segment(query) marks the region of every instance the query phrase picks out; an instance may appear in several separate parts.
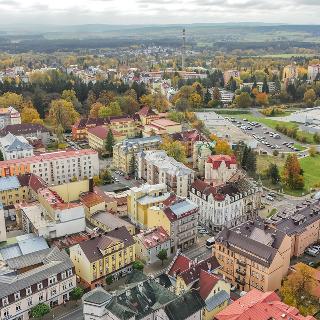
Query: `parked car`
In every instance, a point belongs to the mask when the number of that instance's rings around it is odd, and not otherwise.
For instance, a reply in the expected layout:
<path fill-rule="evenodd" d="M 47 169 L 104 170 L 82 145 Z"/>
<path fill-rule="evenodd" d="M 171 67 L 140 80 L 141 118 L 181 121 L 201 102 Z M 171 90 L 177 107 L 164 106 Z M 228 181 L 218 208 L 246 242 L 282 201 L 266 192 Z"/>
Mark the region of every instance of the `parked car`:
<path fill-rule="evenodd" d="M 274 201 L 274 198 L 268 195 L 266 198 L 266 199 L 270 201 Z"/>
<path fill-rule="evenodd" d="M 306 254 L 314 257 L 318 255 L 319 254 L 319 250 L 314 249 L 310 248 L 306 249 L 305 252 Z"/>

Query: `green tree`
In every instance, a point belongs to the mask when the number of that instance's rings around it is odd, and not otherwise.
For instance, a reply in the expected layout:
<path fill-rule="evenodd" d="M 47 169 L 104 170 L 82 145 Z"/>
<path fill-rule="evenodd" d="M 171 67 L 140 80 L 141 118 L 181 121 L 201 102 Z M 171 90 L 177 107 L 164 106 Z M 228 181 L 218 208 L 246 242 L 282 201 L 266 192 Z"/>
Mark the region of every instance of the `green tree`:
<path fill-rule="evenodd" d="M 112 176 L 109 170 L 107 169 L 105 169 L 105 170 L 101 172 L 100 177 L 102 183 L 104 184 L 108 184 L 112 183 Z"/>
<path fill-rule="evenodd" d="M 246 92 L 242 92 L 241 94 L 236 96 L 234 102 L 239 108 L 246 108 L 251 106 L 252 104 L 252 99 L 248 93 Z"/>
<path fill-rule="evenodd" d="M 303 99 L 305 103 L 306 103 L 308 107 L 312 107 L 313 106 L 316 99 L 316 94 L 314 90 L 315 89 L 311 89 L 307 90 L 304 94 L 304 98 Z"/>
<path fill-rule="evenodd" d="M 84 292 L 84 290 L 83 289 L 79 287 L 75 287 L 70 293 L 70 295 L 71 299 L 76 301 L 76 304 L 80 298 L 83 296 Z"/>
<path fill-rule="evenodd" d="M 132 267 L 135 271 L 136 270 L 142 271 L 144 269 L 144 265 L 141 261 L 137 260 L 133 262 Z"/>
<path fill-rule="evenodd" d="M 105 280 L 106 280 L 106 284 L 109 285 L 111 285 L 113 282 L 113 277 L 110 275 L 108 275 Z"/>
<path fill-rule="evenodd" d="M 39 318 L 41 319 L 42 317 L 50 312 L 50 308 L 47 304 L 43 303 L 41 303 L 35 306 L 31 309 L 31 317 L 34 318 Z"/>
<path fill-rule="evenodd" d="M 268 84 L 267 79 L 265 76 L 263 81 L 262 92 L 264 93 L 269 94 L 269 88 Z"/>
<path fill-rule="evenodd" d="M 211 99 L 211 95 L 208 89 L 207 90 L 204 96 L 204 101 L 205 105 L 209 105 L 208 104 Z"/>
<path fill-rule="evenodd" d="M 320 134 L 316 132 L 316 134 L 315 132 L 313 136 L 314 142 L 319 144 L 320 142 Z"/>
<path fill-rule="evenodd" d="M 277 165 L 275 164 L 270 164 L 267 171 L 267 175 L 270 180 L 271 180 L 272 184 L 275 184 L 279 183 L 280 179 L 279 169 Z"/>
<path fill-rule="evenodd" d="M 113 147 L 115 143 L 115 140 L 111 129 L 108 130 L 110 131 L 108 131 L 105 143 L 105 148 L 107 152 L 111 157 L 113 153 Z"/>
<path fill-rule="evenodd" d="M 161 249 L 157 255 L 157 257 L 160 261 L 161 259 L 162 267 L 165 259 L 166 261 L 168 258 L 167 254 L 167 250 L 163 249 Z"/>

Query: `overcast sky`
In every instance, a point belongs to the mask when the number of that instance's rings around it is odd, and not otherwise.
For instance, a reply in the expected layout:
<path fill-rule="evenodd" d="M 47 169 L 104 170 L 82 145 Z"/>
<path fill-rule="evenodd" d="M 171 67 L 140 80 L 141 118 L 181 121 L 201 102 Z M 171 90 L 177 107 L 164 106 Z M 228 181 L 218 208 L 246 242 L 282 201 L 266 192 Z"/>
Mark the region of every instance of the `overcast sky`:
<path fill-rule="evenodd" d="M 43 24 L 86 24 L 90 23 L 117 24 L 140 24 L 193 23 L 236 22 L 267 22 L 301 24 L 320 24 L 320 0 L 175 0 L 58 0 L 0 0 L 0 24 L 24 23 Z"/>

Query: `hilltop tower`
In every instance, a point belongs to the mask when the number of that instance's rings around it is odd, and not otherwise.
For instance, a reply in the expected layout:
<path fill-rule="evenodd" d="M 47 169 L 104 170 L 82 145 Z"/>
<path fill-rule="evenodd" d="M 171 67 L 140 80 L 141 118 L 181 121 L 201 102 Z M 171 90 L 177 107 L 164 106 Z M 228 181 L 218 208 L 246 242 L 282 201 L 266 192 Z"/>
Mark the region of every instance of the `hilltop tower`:
<path fill-rule="evenodd" d="M 185 30 L 185 28 L 183 28 L 182 35 L 182 70 L 184 70 L 185 66 L 185 62 L 186 46 Z"/>

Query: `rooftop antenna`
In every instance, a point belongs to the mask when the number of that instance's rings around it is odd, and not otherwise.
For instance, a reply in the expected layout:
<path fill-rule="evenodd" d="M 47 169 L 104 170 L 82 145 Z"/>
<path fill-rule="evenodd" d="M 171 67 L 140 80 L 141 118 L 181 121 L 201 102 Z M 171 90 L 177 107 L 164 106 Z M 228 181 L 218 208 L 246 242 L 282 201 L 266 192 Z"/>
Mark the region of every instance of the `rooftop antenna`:
<path fill-rule="evenodd" d="M 185 66 L 185 61 L 186 45 L 185 30 L 185 28 L 183 28 L 182 33 L 182 38 L 183 42 L 182 47 L 182 70 L 184 70 Z"/>

